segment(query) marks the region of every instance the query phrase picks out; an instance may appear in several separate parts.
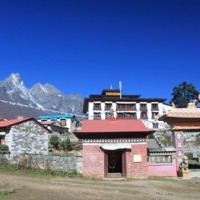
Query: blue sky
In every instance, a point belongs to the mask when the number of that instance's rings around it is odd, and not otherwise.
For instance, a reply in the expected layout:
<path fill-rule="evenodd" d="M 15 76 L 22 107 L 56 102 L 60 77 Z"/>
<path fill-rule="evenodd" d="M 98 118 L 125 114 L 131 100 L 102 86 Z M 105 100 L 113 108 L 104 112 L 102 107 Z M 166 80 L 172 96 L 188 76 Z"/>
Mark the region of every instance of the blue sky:
<path fill-rule="evenodd" d="M 118 82 L 122 81 L 124 94 L 140 94 L 144 97 L 161 97 L 171 99 L 172 88 L 183 81 L 194 84 L 199 91 L 200 88 L 200 1 L 196 0 L 122 0 L 73 0 L 69 1 L 65 0 L 0 0 L 0 80 L 4 80 L 10 73 L 19 72 L 27 87 L 30 87 L 37 82 L 54 84 L 58 88 L 67 94 L 74 92 L 80 93 L 84 97 L 88 97 L 90 93 L 97 94 L 101 93 L 102 89 L 107 89 L 112 84 L 114 88 L 118 88 Z"/>

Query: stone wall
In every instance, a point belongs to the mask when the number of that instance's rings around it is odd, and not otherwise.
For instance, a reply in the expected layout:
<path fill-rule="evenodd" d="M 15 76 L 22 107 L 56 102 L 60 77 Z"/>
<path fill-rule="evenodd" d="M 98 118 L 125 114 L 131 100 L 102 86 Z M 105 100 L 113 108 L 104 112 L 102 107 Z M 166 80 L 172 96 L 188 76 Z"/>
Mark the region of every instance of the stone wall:
<path fill-rule="evenodd" d="M 5 160 L 11 164 L 20 164 L 25 166 L 23 167 L 28 167 L 39 168 L 48 170 L 59 171 L 66 171 L 64 172 L 76 171 L 80 173 L 82 173 L 82 155 L 73 156 L 69 157 L 59 156 L 41 155 L 31 154 L 23 154 L 19 155 L 11 156 L 8 154 L 4 154 L 2 157 L 3 158 L 5 163 Z M 0 157 L 0 164 L 2 164 L 1 162 L 1 154 Z"/>
<path fill-rule="evenodd" d="M 3 164 L 7 163 L 10 157 L 10 154 L 5 152 L 0 152 L 0 165 Z"/>
<path fill-rule="evenodd" d="M 48 155 L 48 134 L 46 130 L 41 126 L 35 122 L 31 120 L 11 127 L 9 134 L 7 134 L 5 140 L 6 140 L 6 144 L 9 146 L 9 150 L 12 156 L 23 154 L 23 153 L 34 154 Z"/>

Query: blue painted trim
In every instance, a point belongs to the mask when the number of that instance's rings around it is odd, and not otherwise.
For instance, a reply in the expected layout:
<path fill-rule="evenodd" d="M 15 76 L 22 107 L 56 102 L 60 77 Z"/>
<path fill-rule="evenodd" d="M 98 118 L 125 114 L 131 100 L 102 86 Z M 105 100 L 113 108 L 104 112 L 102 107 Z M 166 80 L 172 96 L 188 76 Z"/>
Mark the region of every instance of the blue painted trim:
<path fill-rule="evenodd" d="M 75 119 L 75 115 L 71 114 L 67 114 L 63 115 L 52 115 L 44 116 L 40 116 L 36 119 Z"/>

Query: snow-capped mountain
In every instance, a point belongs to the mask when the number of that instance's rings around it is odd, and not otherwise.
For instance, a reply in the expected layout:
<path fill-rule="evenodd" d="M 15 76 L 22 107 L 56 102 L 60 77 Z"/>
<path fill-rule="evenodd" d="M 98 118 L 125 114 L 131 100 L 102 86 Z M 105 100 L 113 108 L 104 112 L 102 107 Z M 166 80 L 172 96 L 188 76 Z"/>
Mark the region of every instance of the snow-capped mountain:
<path fill-rule="evenodd" d="M 50 84 L 45 84 L 43 85 L 39 83 L 35 84 L 31 89 L 26 88 L 23 81 L 18 73 L 13 73 L 7 78 L 3 81 L 0 82 L 0 117 L 7 118 L 14 118 L 18 116 L 30 117 L 31 116 L 36 117 L 43 114 L 58 114 L 67 113 L 80 114 L 82 113 L 83 99 L 79 94 L 74 94 L 66 95 L 54 86 Z"/>

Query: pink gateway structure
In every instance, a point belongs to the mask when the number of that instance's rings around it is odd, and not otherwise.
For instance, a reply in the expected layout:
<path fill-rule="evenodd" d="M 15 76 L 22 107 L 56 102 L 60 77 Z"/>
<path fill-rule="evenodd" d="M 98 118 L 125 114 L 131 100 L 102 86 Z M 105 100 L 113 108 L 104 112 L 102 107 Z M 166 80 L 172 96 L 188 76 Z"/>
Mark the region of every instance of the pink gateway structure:
<path fill-rule="evenodd" d="M 140 178 L 144 178 L 148 176 L 147 159 L 147 143 L 146 141 L 147 135 L 152 133 L 153 131 L 148 130 L 144 125 L 141 120 L 132 119 L 120 120 L 112 118 L 105 120 L 87 120 L 83 121 L 81 129 L 75 132 L 76 136 L 83 140 L 83 175 L 88 176 L 93 176 L 101 178 L 108 177 L 116 178 L 119 177 Z"/>

